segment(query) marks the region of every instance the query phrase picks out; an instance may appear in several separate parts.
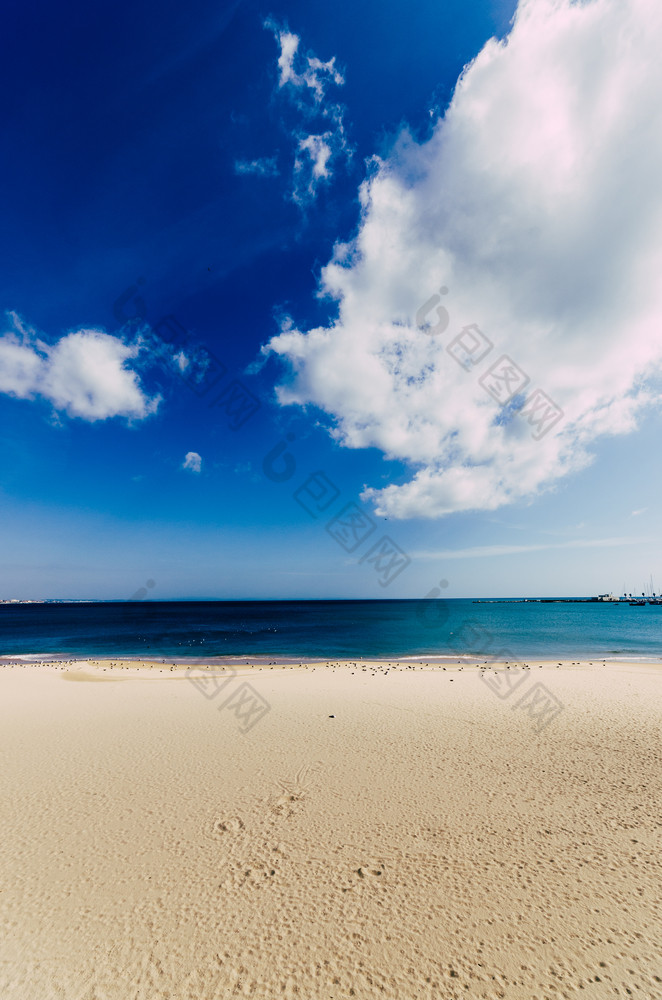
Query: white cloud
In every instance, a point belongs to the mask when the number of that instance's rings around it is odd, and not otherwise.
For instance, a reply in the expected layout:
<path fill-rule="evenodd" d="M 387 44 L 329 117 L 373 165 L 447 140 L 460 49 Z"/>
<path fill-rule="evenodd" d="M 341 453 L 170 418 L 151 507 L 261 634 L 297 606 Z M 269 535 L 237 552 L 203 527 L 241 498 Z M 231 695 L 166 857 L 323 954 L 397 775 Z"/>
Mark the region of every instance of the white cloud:
<path fill-rule="evenodd" d="M 328 132 L 321 135 L 309 135 L 299 140 L 298 151 L 294 164 L 295 178 L 294 200 L 301 203 L 309 198 L 314 198 L 318 183 L 322 180 L 328 180 L 330 176 L 329 161 L 333 155 L 331 144 L 333 140 L 332 133 Z"/>
<path fill-rule="evenodd" d="M 300 37 L 284 28 L 279 27 L 273 20 L 267 19 L 264 26 L 271 30 L 280 46 L 278 65 L 280 71 L 279 87 L 291 86 L 304 94 L 309 90 L 313 101 L 317 104 L 322 103 L 329 83 L 340 86 L 344 84 L 344 78 L 335 65 L 335 57 L 325 63 L 313 55 L 299 56 Z M 299 66 L 298 72 L 295 66 L 295 61 Z"/>
<path fill-rule="evenodd" d="M 330 86 L 344 86 L 344 77 L 335 66 L 335 57 L 325 62 L 314 55 L 300 53 L 300 37 L 269 19 L 263 25 L 272 32 L 280 48 L 278 60 L 279 76 L 278 89 L 292 101 L 302 121 L 290 130 L 296 144 L 293 163 L 293 179 L 292 200 L 302 208 L 312 202 L 317 195 L 320 184 L 329 182 L 340 165 L 351 159 L 351 150 L 347 142 L 344 125 L 344 106 L 329 100 L 327 93 Z"/>
<path fill-rule="evenodd" d="M 146 324 L 139 330 L 140 344 L 149 355 L 151 363 L 164 365 L 184 378 L 185 382 L 196 391 L 203 383 L 210 373 L 219 371 L 218 365 L 222 365 L 203 344 L 194 345 L 189 342 L 185 350 L 172 345 L 164 337 L 171 335 L 167 330 L 163 335 Z M 172 333 L 177 328 L 173 324 Z"/>
<path fill-rule="evenodd" d="M 413 470 L 408 481 L 363 493 L 382 514 L 392 517 L 435 517 L 462 510 L 489 510 L 536 494 L 592 461 L 591 445 L 600 435 L 632 432 L 641 408 L 657 399 L 645 379 L 661 367 L 662 173 L 662 7 L 652 0 L 521 0 L 511 34 L 502 42 L 491 39 L 460 78 L 450 106 L 427 140 L 418 144 L 405 130 L 387 159 L 377 160 L 360 190 L 362 214 L 356 239 L 338 246 L 323 272 L 321 293 L 338 301 L 338 318 L 330 327 L 301 331 L 286 324 L 266 348 L 290 363 L 293 378 L 277 390 L 281 404 L 316 405 L 333 417 L 332 435 L 347 448 L 376 447 Z M 565 412 L 562 420 L 538 441 L 525 417 L 499 407 L 479 382 L 479 376 L 505 353 L 532 379 L 524 394 L 540 387 Z M 465 371 L 445 350 L 465 326 L 475 323 L 495 347 L 472 371 Z M 451 317 L 448 328 L 430 336 L 417 328 L 417 312 L 443 284 L 450 291 L 433 302 L 432 321 L 445 305 Z"/>
<path fill-rule="evenodd" d="M 269 20 L 264 24 L 272 29 L 279 42 L 281 50 L 278 60 L 278 65 L 280 72 L 279 86 L 281 87 L 290 82 L 296 83 L 298 79 L 293 67 L 294 58 L 298 48 L 300 40 L 298 36 L 290 32 L 278 30 Z"/>
<path fill-rule="evenodd" d="M 346 143 L 342 123 L 338 123 L 336 128 L 317 134 L 298 133 L 297 149 L 294 160 L 292 200 L 303 208 L 314 200 L 322 184 L 328 184 L 332 179 L 339 163 L 349 158 L 351 154 Z"/>
<path fill-rule="evenodd" d="M 279 170 L 277 165 L 276 156 L 271 157 L 266 157 L 250 161 L 242 160 L 236 160 L 234 164 L 235 173 L 239 175 L 250 175 L 266 177 L 274 177 L 279 175 Z"/>
<path fill-rule="evenodd" d="M 201 473 L 202 460 L 201 456 L 196 452 L 190 451 L 186 455 L 181 469 L 189 470 L 195 473 Z"/>
<path fill-rule="evenodd" d="M 44 359 L 37 354 L 31 347 L 23 343 L 13 333 L 5 333 L 0 341 L 0 391 L 21 398 L 28 398 L 33 394 L 44 364 Z"/>
<path fill-rule="evenodd" d="M 142 388 L 138 376 L 127 364 L 140 353 L 140 344 L 128 344 L 120 338 L 109 335 L 97 329 L 83 329 L 67 334 L 54 344 L 48 345 L 37 338 L 35 331 L 25 326 L 16 314 L 10 312 L 11 328 L 0 337 L 0 391 L 24 399 L 40 396 L 51 402 L 55 409 L 85 420 L 94 421 L 118 416 L 142 419 L 155 412 L 160 401 L 159 397 L 149 398 Z"/>

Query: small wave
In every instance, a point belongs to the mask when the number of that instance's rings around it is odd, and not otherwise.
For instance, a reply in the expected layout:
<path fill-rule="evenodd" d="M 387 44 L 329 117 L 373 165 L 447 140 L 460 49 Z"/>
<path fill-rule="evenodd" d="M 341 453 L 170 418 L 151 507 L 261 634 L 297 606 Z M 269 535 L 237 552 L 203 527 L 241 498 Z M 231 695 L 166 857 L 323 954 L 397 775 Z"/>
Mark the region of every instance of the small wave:
<path fill-rule="evenodd" d="M 73 659 L 72 655 L 62 653 L 51 653 L 46 652 L 42 653 L 18 654 L 5 654 L 0 657 L 0 662 L 5 661 L 45 662 L 48 662 Z"/>

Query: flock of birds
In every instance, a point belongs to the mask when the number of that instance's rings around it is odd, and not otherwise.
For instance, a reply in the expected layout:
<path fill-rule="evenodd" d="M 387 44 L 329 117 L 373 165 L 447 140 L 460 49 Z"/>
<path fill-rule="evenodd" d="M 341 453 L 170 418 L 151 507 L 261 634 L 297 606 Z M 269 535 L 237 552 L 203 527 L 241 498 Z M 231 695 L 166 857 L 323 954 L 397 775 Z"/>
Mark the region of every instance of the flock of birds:
<path fill-rule="evenodd" d="M 262 665 L 246 660 L 241 665 L 260 671 L 266 669 L 275 670 L 296 669 L 300 668 L 313 671 L 320 667 L 334 671 L 339 668 L 357 668 L 350 671 L 353 676 L 360 667 L 360 672 L 369 673 L 373 676 L 380 674 L 386 677 L 391 670 L 396 671 L 427 669 L 446 671 L 451 670 L 463 671 L 466 666 L 473 665 L 465 661 L 457 660 L 458 667 L 438 663 L 422 662 L 414 664 L 401 661 L 386 662 L 368 661 L 303 661 L 298 663 L 277 661 L 269 661 Z M 144 660 L 94 660 L 87 658 L 20 661 L 0 659 L 0 665 L 4 668 L 8 667 L 49 666 L 62 670 L 69 667 L 87 665 L 109 669 L 138 669 L 146 667 L 153 669 L 158 664 Z M 163 667 L 169 667 L 170 671 L 192 667 L 211 670 L 223 667 L 240 665 L 232 660 L 204 664 L 169 661 L 163 659 L 158 669 L 163 673 Z M 509 670 L 513 668 L 531 670 L 531 665 L 527 663 L 505 661 L 504 667 Z M 497 661 L 490 660 L 474 664 L 482 673 Z M 568 661 L 570 665 L 581 666 L 583 662 L 591 666 L 597 661 Z M 557 669 L 563 666 L 563 661 L 558 661 L 556 665 Z M 542 670 L 545 665 L 541 663 L 537 667 Z M 602 659 L 602 664 L 606 666 L 606 659 Z"/>

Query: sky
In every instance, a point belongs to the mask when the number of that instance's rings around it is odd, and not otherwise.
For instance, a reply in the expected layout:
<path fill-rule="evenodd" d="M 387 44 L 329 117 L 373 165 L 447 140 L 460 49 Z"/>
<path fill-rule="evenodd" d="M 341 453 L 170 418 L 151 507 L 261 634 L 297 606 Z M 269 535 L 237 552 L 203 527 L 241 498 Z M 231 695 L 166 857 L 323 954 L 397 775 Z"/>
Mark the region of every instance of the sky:
<path fill-rule="evenodd" d="M 662 10 L 655 0 L 464 0 L 310 5 L 302 2 L 74 3 L 66 13 L 43 3 L 6 5 L 2 76 L 4 154 L 0 162 L 0 490 L 1 598 L 128 599 L 147 590 L 150 599 L 406 598 L 592 595 L 662 589 L 661 435 L 662 177 Z"/>

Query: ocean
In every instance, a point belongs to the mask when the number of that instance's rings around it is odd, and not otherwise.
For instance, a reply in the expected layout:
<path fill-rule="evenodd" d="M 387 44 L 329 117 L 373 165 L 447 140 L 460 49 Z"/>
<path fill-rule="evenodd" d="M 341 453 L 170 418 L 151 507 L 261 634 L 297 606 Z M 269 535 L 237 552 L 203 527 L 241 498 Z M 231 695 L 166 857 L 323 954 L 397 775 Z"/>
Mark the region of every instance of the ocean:
<path fill-rule="evenodd" d="M 451 656 L 519 660 L 536 657 L 641 658 L 662 658 L 662 606 L 633 607 L 601 603 L 505 603 L 431 599 L 413 600 L 112 602 L 0 605 L 0 655 L 7 657 L 26 656 L 207 658 L 216 657 L 251 658 L 427 658 Z"/>

